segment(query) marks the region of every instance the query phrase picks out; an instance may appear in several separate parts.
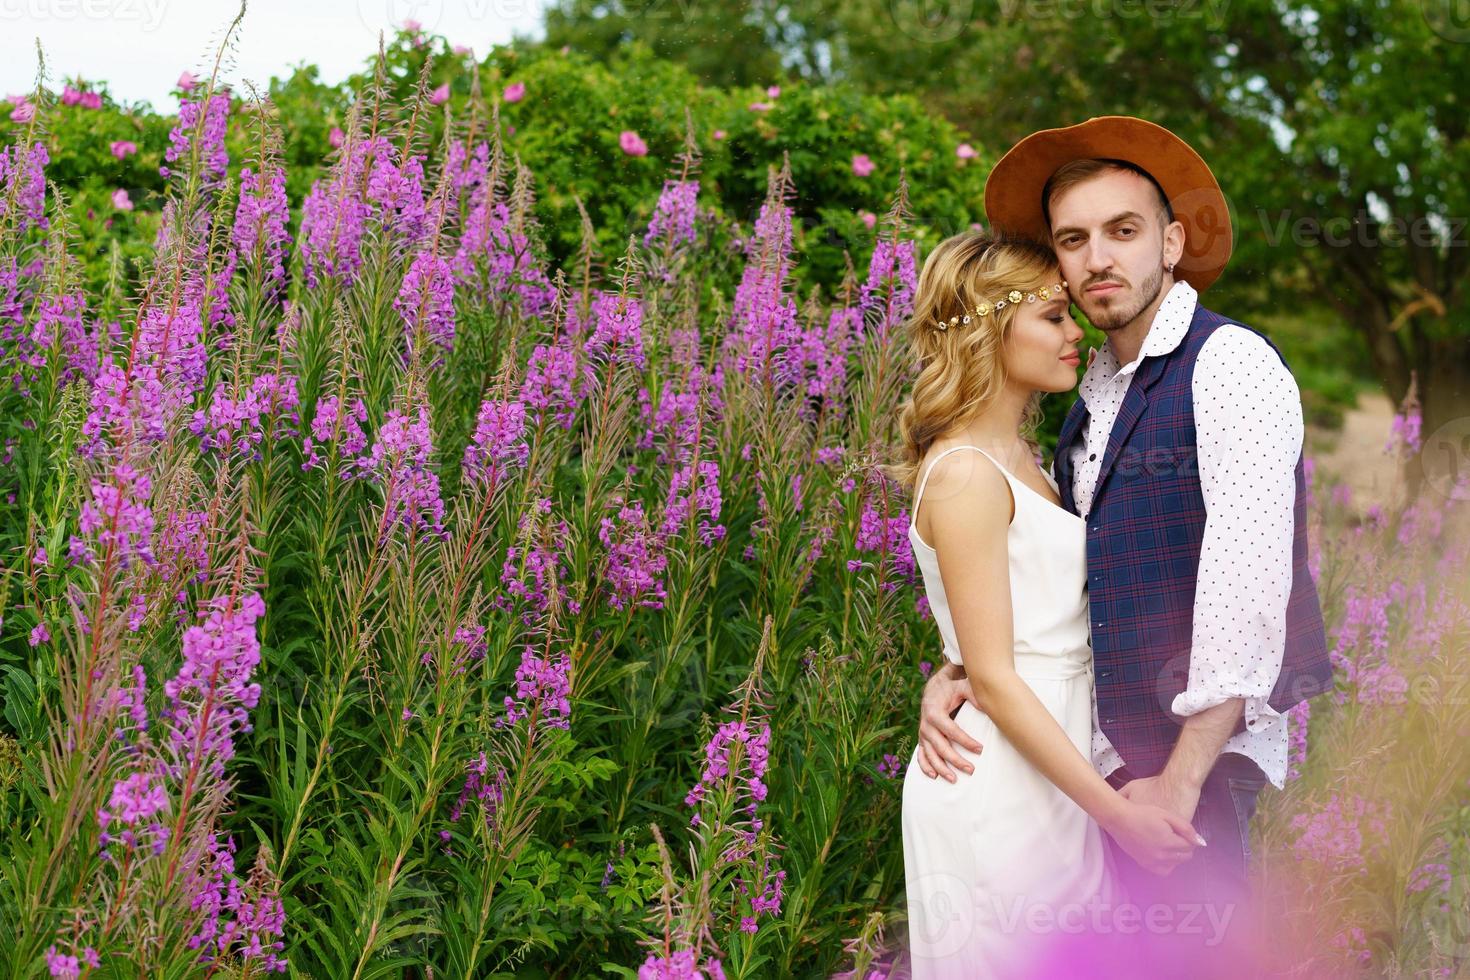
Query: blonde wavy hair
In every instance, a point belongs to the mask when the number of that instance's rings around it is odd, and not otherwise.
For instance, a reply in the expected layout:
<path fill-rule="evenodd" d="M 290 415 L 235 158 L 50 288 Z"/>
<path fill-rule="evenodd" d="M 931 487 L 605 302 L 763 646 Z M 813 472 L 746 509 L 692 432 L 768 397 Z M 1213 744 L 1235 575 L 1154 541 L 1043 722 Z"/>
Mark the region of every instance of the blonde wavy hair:
<path fill-rule="evenodd" d="M 1056 282 L 1058 263 L 1053 250 L 1033 240 L 973 231 L 952 236 L 939 243 L 925 260 L 916 289 L 913 312 L 905 326 L 908 341 L 919 362 L 919 374 L 899 413 L 900 459 L 880 468 L 912 493 L 921 461 L 935 441 L 970 422 L 988 407 L 1008 381 L 1001 352 L 1019 307 L 1009 304 L 1004 310 L 939 329 L 934 321 L 947 320 L 1011 290 L 1034 291 Z M 1042 420 L 1039 391 L 1029 400 L 1020 437 L 1039 454 L 1035 432 Z"/>

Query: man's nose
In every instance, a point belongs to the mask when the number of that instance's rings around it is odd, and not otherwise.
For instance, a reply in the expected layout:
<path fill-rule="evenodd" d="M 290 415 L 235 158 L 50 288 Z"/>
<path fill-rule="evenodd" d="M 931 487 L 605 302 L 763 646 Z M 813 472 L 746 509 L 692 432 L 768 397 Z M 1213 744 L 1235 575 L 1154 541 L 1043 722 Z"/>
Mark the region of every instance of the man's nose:
<path fill-rule="evenodd" d="M 1086 245 L 1086 267 L 1090 273 L 1102 273 L 1111 267 L 1112 261 L 1105 241 L 1094 236 Z"/>

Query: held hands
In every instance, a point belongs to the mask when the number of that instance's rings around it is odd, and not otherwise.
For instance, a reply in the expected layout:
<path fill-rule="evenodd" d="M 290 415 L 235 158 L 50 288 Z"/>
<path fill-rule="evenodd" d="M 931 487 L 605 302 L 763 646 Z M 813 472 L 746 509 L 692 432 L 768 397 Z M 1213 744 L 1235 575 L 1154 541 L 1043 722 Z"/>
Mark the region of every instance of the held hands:
<path fill-rule="evenodd" d="M 1176 866 L 1193 857 L 1194 848 L 1206 844 L 1189 822 L 1166 808 L 1122 797 L 1117 814 L 1104 823 L 1103 828 L 1141 867 L 1158 876 L 1168 876 Z"/>
<path fill-rule="evenodd" d="M 978 755 L 983 749 L 982 744 L 964 731 L 951 716 L 965 700 L 974 702 L 973 690 L 962 668 L 946 659 L 942 668 L 933 671 L 924 688 L 920 712 L 918 759 L 921 770 L 931 778 L 941 775 L 953 784 L 957 779 L 952 766 L 968 774 L 973 772 L 973 765 L 956 750 L 953 743 L 957 743 Z"/>

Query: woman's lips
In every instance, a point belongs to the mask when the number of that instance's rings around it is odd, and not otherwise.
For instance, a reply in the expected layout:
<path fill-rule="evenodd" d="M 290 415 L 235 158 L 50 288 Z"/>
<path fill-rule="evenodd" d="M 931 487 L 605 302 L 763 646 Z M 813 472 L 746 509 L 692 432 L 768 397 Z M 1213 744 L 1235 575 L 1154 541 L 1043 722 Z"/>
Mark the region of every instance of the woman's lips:
<path fill-rule="evenodd" d="M 1080 365 L 1081 361 L 1080 354 L 1076 353 L 1059 358 L 1064 362 L 1074 366 Z"/>

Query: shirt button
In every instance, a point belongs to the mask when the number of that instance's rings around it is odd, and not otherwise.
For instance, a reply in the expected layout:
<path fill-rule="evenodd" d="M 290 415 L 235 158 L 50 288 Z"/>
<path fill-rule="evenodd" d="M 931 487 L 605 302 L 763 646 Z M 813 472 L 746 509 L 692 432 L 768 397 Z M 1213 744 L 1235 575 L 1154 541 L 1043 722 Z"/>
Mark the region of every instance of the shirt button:
<path fill-rule="evenodd" d="M 1094 453 L 1089 456 L 1089 461 L 1095 461 L 1097 457 L 1095 453 Z"/>

